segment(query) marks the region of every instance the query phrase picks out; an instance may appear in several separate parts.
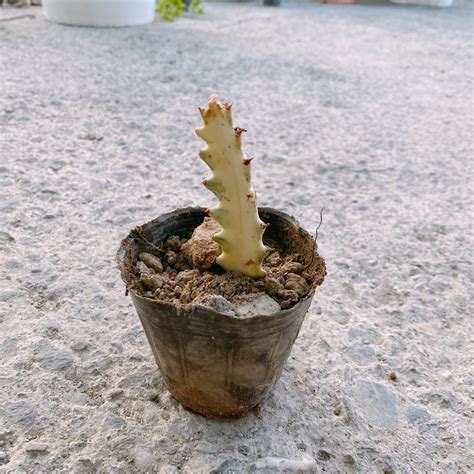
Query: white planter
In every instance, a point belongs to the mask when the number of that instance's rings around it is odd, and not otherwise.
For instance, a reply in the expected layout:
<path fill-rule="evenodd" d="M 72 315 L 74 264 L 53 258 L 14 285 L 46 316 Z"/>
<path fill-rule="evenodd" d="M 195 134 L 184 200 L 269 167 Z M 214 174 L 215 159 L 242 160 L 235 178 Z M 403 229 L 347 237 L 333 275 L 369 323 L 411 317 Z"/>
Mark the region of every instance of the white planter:
<path fill-rule="evenodd" d="M 112 27 L 140 25 L 153 22 L 155 13 L 155 0 L 43 0 L 43 8 L 46 18 L 52 21 L 69 25 L 86 26 Z"/>

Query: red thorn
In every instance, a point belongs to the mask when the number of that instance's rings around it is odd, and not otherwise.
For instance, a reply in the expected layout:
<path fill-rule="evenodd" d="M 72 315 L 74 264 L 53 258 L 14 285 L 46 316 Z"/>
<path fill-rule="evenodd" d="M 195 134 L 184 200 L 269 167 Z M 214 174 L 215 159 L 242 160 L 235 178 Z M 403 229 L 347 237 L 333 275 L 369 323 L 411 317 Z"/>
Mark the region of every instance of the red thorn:
<path fill-rule="evenodd" d="M 247 132 L 247 130 L 240 127 L 235 127 L 234 130 L 235 135 L 238 137 L 240 137 L 243 132 Z"/>
<path fill-rule="evenodd" d="M 230 111 L 233 105 L 233 103 L 226 103 L 224 105 L 223 103 L 223 107 L 227 110 Z"/>
<path fill-rule="evenodd" d="M 203 185 L 206 186 L 207 186 L 207 184 L 208 180 L 206 179 L 205 178 L 202 182 Z"/>
<path fill-rule="evenodd" d="M 248 200 L 252 199 L 254 196 L 254 194 L 252 193 L 247 193 L 246 196 Z"/>
<path fill-rule="evenodd" d="M 268 223 L 261 223 L 260 226 L 264 231 L 269 225 Z"/>
<path fill-rule="evenodd" d="M 246 159 L 243 160 L 243 164 L 244 166 L 248 166 L 251 162 L 253 159 L 253 157 Z"/>

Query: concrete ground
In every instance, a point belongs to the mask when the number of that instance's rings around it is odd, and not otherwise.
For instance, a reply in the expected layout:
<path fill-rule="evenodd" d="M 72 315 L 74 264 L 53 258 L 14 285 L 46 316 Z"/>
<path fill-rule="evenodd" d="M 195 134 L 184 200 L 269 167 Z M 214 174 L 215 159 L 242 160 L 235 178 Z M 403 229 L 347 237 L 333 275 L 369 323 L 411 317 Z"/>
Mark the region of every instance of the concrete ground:
<path fill-rule="evenodd" d="M 0 23 L 0 472 L 401 472 L 472 473 L 472 245 L 472 164 L 473 8 L 443 10 L 397 6 L 290 5 L 274 9 L 252 4 L 208 4 L 204 16 L 130 29 L 73 28 L 46 22 L 35 8 L 35 18 Z M 234 101 L 235 124 L 247 128 L 245 151 L 254 157 L 254 183 L 260 203 L 293 213 L 308 230 L 316 228 L 321 207 L 326 208 L 318 243 L 328 265 L 327 280 L 317 293 L 280 381 L 261 407 L 261 418 L 251 414 L 234 421 L 206 420 L 183 409 L 167 393 L 113 260 L 118 244 L 130 228 L 173 208 L 214 202 L 200 181 L 210 173 L 196 155 L 202 144 L 192 131 L 201 122 L 197 110 L 215 91 L 223 100 Z"/>

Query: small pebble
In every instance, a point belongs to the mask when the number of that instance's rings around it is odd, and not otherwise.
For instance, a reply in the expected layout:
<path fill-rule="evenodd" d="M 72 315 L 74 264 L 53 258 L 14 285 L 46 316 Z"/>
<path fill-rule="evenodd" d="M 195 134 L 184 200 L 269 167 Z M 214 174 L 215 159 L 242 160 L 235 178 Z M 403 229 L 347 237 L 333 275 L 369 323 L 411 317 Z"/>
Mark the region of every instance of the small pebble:
<path fill-rule="evenodd" d="M 287 289 L 283 289 L 285 290 L 280 290 L 278 293 L 278 297 L 282 298 L 283 299 L 291 299 L 296 301 L 298 299 L 298 295 L 295 291 Z"/>
<path fill-rule="evenodd" d="M 277 312 L 281 309 L 279 304 L 269 296 L 263 292 L 259 294 L 255 294 L 252 298 L 247 301 L 244 301 L 236 305 L 236 314 L 241 317 L 250 317 L 260 315 L 271 315 Z"/>
<path fill-rule="evenodd" d="M 236 315 L 235 314 L 235 309 L 233 304 L 223 297 L 219 295 L 210 295 L 200 301 L 194 303 L 211 308 L 218 312 L 232 316 Z"/>
<path fill-rule="evenodd" d="M 191 237 L 182 247 L 182 251 L 187 260 L 193 268 L 196 268 L 204 271 L 212 267 L 215 263 L 216 259 L 220 253 L 220 248 L 211 237 L 221 230 L 221 225 L 214 220 L 206 217 L 202 224 L 195 229 Z"/>
<path fill-rule="evenodd" d="M 265 284 L 265 288 L 266 292 L 270 295 L 275 295 L 280 291 L 284 289 L 284 286 L 275 278 L 270 276 L 265 278 L 264 282 Z"/>
<path fill-rule="evenodd" d="M 309 291 L 309 287 L 305 279 L 299 275 L 295 273 L 289 273 L 287 276 L 287 280 L 285 286 L 286 289 L 295 291 L 299 296 L 305 296 Z"/>
<path fill-rule="evenodd" d="M 158 273 L 162 273 L 163 271 L 163 266 L 161 261 L 158 257 L 153 255 L 149 253 L 144 252 L 139 254 L 139 257 L 142 262 L 148 267 L 154 270 Z"/>
<path fill-rule="evenodd" d="M 140 281 L 144 283 L 148 288 L 154 291 L 161 288 L 162 287 L 164 282 L 162 277 L 159 275 L 153 275 L 145 274 L 141 276 Z"/>
<path fill-rule="evenodd" d="M 298 262 L 293 261 L 289 262 L 288 262 L 282 266 L 281 270 L 286 273 L 296 273 L 298 274 L 302 272 L 304 268 L 302 264 Z"/>
<path fill-rule="evenodd" d="M 278 292 L 278 296 L 281 300 L 280 305 L 282 309 L 286 309 L 292 307 L 298 300 L 298 295 L 295 291 L 286 289 Z"/>
<path fill-rule="evenodd" d="M 138 261 L 136 265 L 136 270 L 139 275 L 147 274 L 152 273 L 152 271 L 151 269 L 147 267 L 145 263 L 141 261 Z"/>

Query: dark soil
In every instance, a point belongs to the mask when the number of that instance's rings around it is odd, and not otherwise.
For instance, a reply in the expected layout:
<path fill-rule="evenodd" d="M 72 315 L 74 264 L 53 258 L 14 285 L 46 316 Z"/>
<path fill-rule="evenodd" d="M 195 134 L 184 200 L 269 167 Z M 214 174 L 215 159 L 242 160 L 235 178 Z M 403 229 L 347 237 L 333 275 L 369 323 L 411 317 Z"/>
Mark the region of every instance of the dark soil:
<path fill-rule="evenodd" d="M 262 265 L 267 275 L 260 279 L 254 279 L 237 272 L 226 272 L 216 264 L 205 271 L 193 268 L 182 252 L 182 247 L 189 239 L 172 236 L 161 246 L 156 247 L 155 253 L 140 253 L 135 268 L 133 287 L 140 295 L 176 305 L 186 306 L 203 302 L 210 295 L 220 295 L 234 304 L 251 299 L 253 295 L 266 293 L 278 303 L 282 309 L 290 308 L 309 293 L 312 287 L 321 283 L 325 275 L 324 262 L 318 255 L 313 256 L 316 261 L 305 262 L 304 258 L 298 253 L 285 254 L 282 250 L 268 245 L 269 251 Z"/>

